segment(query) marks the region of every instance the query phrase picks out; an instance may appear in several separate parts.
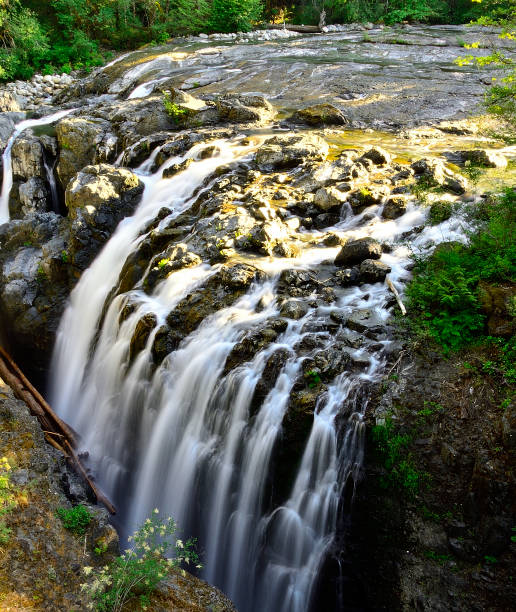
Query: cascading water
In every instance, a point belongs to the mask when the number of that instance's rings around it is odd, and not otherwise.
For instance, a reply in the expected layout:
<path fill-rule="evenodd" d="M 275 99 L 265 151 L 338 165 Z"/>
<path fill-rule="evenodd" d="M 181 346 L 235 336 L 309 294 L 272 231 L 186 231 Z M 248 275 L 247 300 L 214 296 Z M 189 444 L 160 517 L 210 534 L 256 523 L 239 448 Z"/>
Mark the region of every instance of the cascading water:
<path fill-rule="evenodd" d="M 72 112 L 73 108 L 57 112 L 39 119 L 31 119 L 25 120 L 16 125 L 14 133 L 10 137 L 2 156 L 3 170 L 4 174 L 0 199 L 0 225 L 9 221 L 10 217 L 9 212 L 9 198 L 13 183 L 13 178 L 11 162 L 11 150 L 15 141 L 22 132 L 27 129 L 39 126 L 46 125 L 56 122 Z"/>
<path fill-rule="evenodd" d="M 252 260 L 264 273 L 237 301 L 207 316 L 156 368 L 152 367 L 152 347 L 161 324 L 182 299 L 219 272 L 220 266 L 202 265 L 173 273 L 148 293 L 138 287 L 125 294 L 117 295 L 106 305 L 128 255 L 143 241 L 143 231 L 164 205 L 171 210 L 163 225 L 189 208 L 196 190 L 218 166 L 248 154 L 252 147 L 218 141 L 219 157 L 196 161 L 172 179 L 160 179 L 164 167 L 179 163 L 185 158 L 172 158 L 152 176 L 141 174 L 147 188 L 134 216 L 124 220 L 76 287 L 60 327 L 53 363 L 52 401 L 59 413 L 82 435 L 82 443 L 90 452 L 91 465 L 102 487 L 121 509 L 122 530 L 127 532 L 142 522 L 156 506 L 174 517 L 187 535 L 197 535 L 204 551 L 205 577 L 228 593 L 242 612 L 306 612 L 324 558 L 335 536 L 340 501 L 346 488 L 353 488 L 359 476 L 363 457 L 364 413 L 368 396 L 360 391 L 380 377 L 390 341 L 371 338 L 349 351 L 350 365 L 332 381 L 314 409 L 313 423 L 290 492 L 271 508 L 268 478 L 293 389 L 308 355 L 299 355 L 295 348 L 331 309 L 344 318 L 366 308 L 379 323 L 387 321 L 386 288 L 380 283 L 347 289 L 331 307 L 318 305 L 296 320 L 290 320 L 278 336 L 246 362 L 226 372 L 227 357 L 246 333 L 280 315 L 277 288 L 280 271 L 289 269 L 310 270 L 336 255 L 337 248 L 307 248 L 296 259 Z M 393 238 L 421 223 L 425 213 L 410 204 L 405 215 L 394 222 L 381 219 L 381 209 L 343 218 L 336 228 L 353 238 L 369 236 L 382 240 Z M 252 404 L 257 385 L 268 364 L 281 351 L 284 357 L 278 374 L 259 407 Z M 390 278 L 395 285 L 408 276 L 409 251 L 402 246 L 382 258 L 392 269 Z M 131 358 L 131 340 L 140 319 L 152 314 L 157 322 L 139 355 Z M 418 245 L 461 235 L 451 222 L 446 227 L 425 229 L 417 239 Z M 331 348 L 335 339 L 325 329 L 317 333 L 321 348 Z M 186 157 L 195 158 L 203 145 L 196 145 Z M 123 314 L 129 302 L 132 308 L 128 316 Z M 147 161 L 139 172 L 151 167 Z"/>

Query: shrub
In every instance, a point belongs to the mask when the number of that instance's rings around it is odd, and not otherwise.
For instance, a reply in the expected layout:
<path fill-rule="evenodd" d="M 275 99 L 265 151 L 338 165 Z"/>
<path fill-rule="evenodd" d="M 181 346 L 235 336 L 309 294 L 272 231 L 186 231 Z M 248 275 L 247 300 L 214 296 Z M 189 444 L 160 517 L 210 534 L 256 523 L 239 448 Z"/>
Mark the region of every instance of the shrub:
<path fill-rule="evenodd" d="M 401 487 L 408 495 L 413 496 L 417 494 L 424 479 L 423 475 L 416 470 L 411 460 L 408 448 L 411 442 L 411 436 L 401 434 L 395 430 L 392 420 L 386 419 L 384 424 L 378 424 L 372 427 L 371 432 L 372 439 L 376 453 L 386 471 L 386 475 L 380 479 L 380 484 L 386 488 L 391 487 Z"/>
<path fill-rule="evenodd" d="M 133 548 L 125 552 L 108 565 L 98 570 L 88 567 L 83 568 L 85 575 L 91 577 L 90 581 L 80 586 L 92 599 L 91 607 L 103 612 L 117 612 L 123 609 L 125 602 L 136 597 L 144 610 L 149 605 L 151 594 L 170 569 L 180 567 L 181 563 L 193 564 L 200 568 L 197 555 L 194 550 L 195 540 L 184 541 L 175 538 L 173 543 L 169 540 L 175 536 L 177 524 L 170 518 L 161 521 L 157 517 L 157 508 L 152 519 L 147 519 L 144 524 L 129 540 L 134 543 Z M 172 548 L 174 557 L 170 558 L 165 557 Z"/>
<path fill-rule="evenodd" d="M 83 535 L 92 519 L 92 516 L 89 512 L 83 505 L 80 504 L 70 509 L 62 508 L 58 508 L 56 512 L 59 517 L 62 521 L 65 528 L 71 531 L 77 535 Z"/>
<path fill-rule="evenodd" d="M 503 196 L 488 201 L 478 212 L 480 225 L 478 230 L 469 236 L 469 243 L 465 245 L 454 243 L 440 245 L 429 258 L 417 260 L 413 280 L 407 289 L 413 324 L 427 330 L 430 335 L 447 350 L 455 350 L 481 336 L 484 325 L 484 316 L 481 311 L 477 288 L 480 280 L 492 282 L 514 282 L 516 278 L 516 190 L 508 189 Z"/>
<path fill-rule="evenodd" d="M 12 531 L 1 518 L 14 508 L 16 504 L 14 496 L 11 487 L 9 475 L 11 468 L 7 457 L 2 457 L 0 460 L 0 545 L 7 543 Z"/>

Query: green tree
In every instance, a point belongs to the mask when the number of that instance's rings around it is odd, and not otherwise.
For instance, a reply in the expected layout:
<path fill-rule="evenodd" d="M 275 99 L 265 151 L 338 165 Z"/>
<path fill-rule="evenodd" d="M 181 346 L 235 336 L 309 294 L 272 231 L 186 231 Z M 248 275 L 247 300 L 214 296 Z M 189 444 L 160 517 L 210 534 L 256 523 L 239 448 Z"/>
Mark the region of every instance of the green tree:
<path fill-rule="evenodd" d="M 223 32 L 248 31 L 252 29 L 253 23 L 261 17 L 263 9 L 263 5 L 261 0 L 213 0 L 212 5 L 210 21 L 210 28 L 216 31 Z"/>

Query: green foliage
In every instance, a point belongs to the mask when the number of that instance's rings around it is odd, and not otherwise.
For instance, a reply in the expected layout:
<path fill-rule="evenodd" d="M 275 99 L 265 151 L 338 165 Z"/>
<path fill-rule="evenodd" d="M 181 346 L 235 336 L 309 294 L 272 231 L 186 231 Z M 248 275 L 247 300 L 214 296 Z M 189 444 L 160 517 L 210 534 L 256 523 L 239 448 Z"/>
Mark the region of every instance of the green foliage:
<path fill-rule="evenodd" d="M 408 448 L 411 442 L 411 437 L 397 432 L 391 419 L 386 419 L 384 424 L 378 424 L 372 427 L 371 434 L 375 450 L 386 471 L 386 475 L 380 481 L 385 488 L 392 487 L 401 487 L 408 496 L 416 496 L 424 480 L 424 475 L 416 470 L 411 460 Z"/>
<path fill-rule="evenodd" d="M 429 220 L 432 225 L 436 225 L 441 223 L 447 220 L 451 217 L 453 210 L 453 204 L 448 201 L 435 201 L 430 205 L 429 212 Z"/>
<path fill-rule="evenodd" d="M 58 508 L 56 512 L 58 516 L 62 521 L 65 528 L 77 535 L 84 535 L 88 526 L 92 519 L 92 516 L 87 509 L 87 508 L 80 504 L 70 509 L 62 508 Z"/>
<path fill-rule="evenodd" d="M 495 282 L 515 281 L 516 277 L 516 191 L 509 189 L 502 197 L 489 201 L 481 211 L 481 224 L 479 230 L 471 235 L 468 244 L 444 244 L 437 248 L 431 256 L 417 261 L 413 280 L 407 290 L 413 322 L 424 329 L 447 350 L 455 350 L 480 337 L 484 326 L 484 316 L 481 311 L 477 288 L 480 280 Z"/>
<path fill-rule="evenodd" d="M 212 0 L 212 10 L 210 20 L 210 28 L 215 31 L 228 32 L 242 31 L 246 32 L 252 29 L 252 25 L 260 18 L 263 11 L 263 5 L 261 0 Z"/>
<path fill-rule="evenodd" d="M 431 550 L 429 550 L 424 553 L 427 558 L 437 562 L 440 565 L 444 565 L 448 562 L 453 560 L 452 556 L 448 554 L 441 554 Z"/>
<path fill-rule="evenodd" d="M 308 384 L 309 388 L 315 388 L 319 383 L 320 385 L 321 380 L 320 373 L 315 370 L 308 370 L 304 375 L 304 377 Z"/>
<path fill-rule="evenodd" d="M 445 12 L 446 6 L 442 0 L 392 0 L 389 4 L 388 12 L 384 15 L 384 20 L 386 24 L 390 24 L 397 23 L 404 20 L 421 21 L 428 21 L 437 18 Z"/>
<path fill-rule="evenodd" d="M 0 545 L 7 543 L 12 532 L 2 519 L 16 504 L 10 481 L 9 474 L 11 467 L 6 456 L 0 459 Z"/>
<path fill-rule="evenodd" d="M 142 608 L 146 609 L 150 602 L 150 597 L 160 582 L 164 579 L 171 568 L 178 568 L 183 563 L 196 565 L 199 569 L 198 557 L 194 550 L 195 540 L 184 541 L 175 538 L 176 524 L 171 518 L 161 520 L 157 518 L 157 508 L 152 519 L 147 519 L 144 524 L 129 540 L 133 542 L 133 547 L 104 567 L 96 570 L 91 567 L 84 567 L 83 571 L 90 581 L 80 586 L 91 598 L 92 602 L 90 607 L 102 612 L 117 612 L 122 610 L 129 599 L 137 599 Z M 169 553 L 173 554 L 173 558 L 166 558 Z"/>
<path fill-rule="evenodd" d="M 176 124 L 180 124 L 186 120 L 190 114 L 190 112 L 187 108 L 180 106 L 173 102 L 170 93 L 166 92 L 163 98 L 163 104 L 166 112 L 172 119 Z"/>

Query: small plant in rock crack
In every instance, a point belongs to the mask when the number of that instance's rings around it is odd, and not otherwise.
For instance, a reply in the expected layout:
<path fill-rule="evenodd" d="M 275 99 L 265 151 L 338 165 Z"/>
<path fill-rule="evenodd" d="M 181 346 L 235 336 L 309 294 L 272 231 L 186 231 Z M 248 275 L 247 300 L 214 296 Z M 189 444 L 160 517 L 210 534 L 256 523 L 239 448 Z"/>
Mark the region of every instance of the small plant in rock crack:
<path fill-rule="evenodd" d="M 64 527 L 77 535 L 84 535 L 88 526 L 92 519 L 92 516 L 85 506 L 80 504 L 70 509 L 62 508 L 57 509 L 56 513 L 63 523 Z"/>
<path fill-rule="evenodd" d="M 166 112 L 176 124 L 180 124 L 186 120 L 190 114 L 190 112 L 187 108 L 180 106 L 173 102 L 170 94 L 166 92 L 163 99 L 163 104 Z"/>
<path fill-rule="evenodd" d="M 308 385 L 311 389 L 316 387 L 321 381 L 320 373 L 315 370 L 308 370 L 304 375 L 305 380 L 306 380 Z"/>
<path fill-rule="evenodd" d="M 89 608 L 104 612 L 119 612 L 129 600 L 136 599 L 144 611 L 150 604 L 150 596 L 172 568 L 179 568 L 183 563 L 200 569 L 202 567 L 198 562 L 198 556 L 194 550 L 195 540 L 191 539 L 184 542 L 180 539 L 175 538 L 177 527 L 172 518 L 158 519 L 159 510 L 155 509 L 152 516 L 128 540 L 133 543 L 133 548 L 126 551 L 109 564 L 98 570 L 91 567 L 83 567 L 84 574 L 91 579 L 80 586 L 91 598 Z M 181 572 L 186 575 L 184 568 Z"/>

